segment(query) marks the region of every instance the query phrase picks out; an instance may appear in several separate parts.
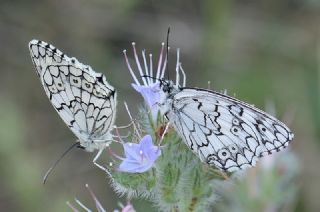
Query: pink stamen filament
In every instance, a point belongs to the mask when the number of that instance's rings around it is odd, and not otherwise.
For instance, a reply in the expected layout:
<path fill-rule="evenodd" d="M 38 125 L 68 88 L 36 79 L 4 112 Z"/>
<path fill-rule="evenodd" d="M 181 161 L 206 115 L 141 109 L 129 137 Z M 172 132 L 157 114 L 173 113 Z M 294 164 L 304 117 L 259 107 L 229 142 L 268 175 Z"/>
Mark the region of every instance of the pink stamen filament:
<path fill-rule="evenodd" d="M 120 160 L 125 160 L 125 158 L 121 157 L 112 151 L 111 147 L 108 147 L 108 150 L 111 155 Z"/>
<path fill-rule="evenodd" d="M 154 78 L 153 80 L 153 67 L 152 54 L 149 54 L 150 66 L 150 77 L 151 77 L 150 79 L 153 83 Z"/>
<path fill-rule="evenodd" d="M 163 79 L 164 77 L 165 72 L 167 64 L 167 59 L 168 61 L 167 54 L 168 54 L 166 51 L 165 59 L 163 65 L 164 63 L 163 67 L 161 71 L 160 79 Z M 168 49 L 168 53 L 170 49 L 170 48 L 169 46 Z"/>
<path fill-rule="evenodd" d="M 164 43 L 162 43 L 162 46 L 161 51 L 159 57 L 158 66 L 157 71 L 156 78 L 159 79 L 161 73 L 160 73 L 162 62 L 163 53 L 164 47 Z"/>
<path fill-rule="evenodd" d="M 149 74 L 149 72 L 148 67 L 145 54 L 145 50 L 143 50 L 142 53 L 143 60 L 144 62 L 145 72 L 146 76 L 151 76 Z M 148 85 L 152 84 L 151 78 L 149 77 L 146 79 L 148 81 Z"/>
<path fill-rule="evenodd" d="M 144 75 L 142 70 L 140 62 L 138 56 L 135 45 L 135 42 L 132 42 L 132 46 L 134 51 L 134 55 L 136 62 L 136 64 L 138 68 L 140 75 L 141 76 L 143 76 Z M 142 80 L 145 86 L 147 83 L 144 77 L 142 77 Z"/>
<path fill-rule="evenodd" d="M 74 206 L 68 201 L 65 203 L 75 212 L 79 212 L 78 209 L 74 208 L 76 207 Z"/>
<path fill-rule="evenodd" d="M 124 55 L 125 57 L 126 63 L 131 75 L 133 78 L 136 84 L 140 86 L 141 85 L 139 81 L 137 79 L 132 69 L 127 56 L 126 51 L 127 50 L 123 50 Z"/>
<path fill-rule="evenodd" d="M 94 193 L 91 189 L 87 183 L 86 186 L 90 194 L 94 200 L 96 205 L 97 210 L 98 209 L 102 209 L 103 207 Z"/>
<path fill-rule="evenodd" d="M 138 128 L 135 123 L 134 121 L 133 124 L 133 125 L 135 133 L 138 135 L 139 139 L 141 139 L 141 136 L 139 132 Z M 131 121 L 132 119 L 133 121 L 133 118 L 128 107 L 127 103 L 125 101 L 124 103 L 125 107 Z"/>

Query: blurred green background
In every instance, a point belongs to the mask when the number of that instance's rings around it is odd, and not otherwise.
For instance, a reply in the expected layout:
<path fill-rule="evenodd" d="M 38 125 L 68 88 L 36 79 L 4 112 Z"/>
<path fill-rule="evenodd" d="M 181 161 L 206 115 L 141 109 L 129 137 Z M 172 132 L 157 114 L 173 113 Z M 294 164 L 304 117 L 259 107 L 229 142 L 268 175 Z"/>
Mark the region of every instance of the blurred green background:
<path fill-rule="evenodd" d="M 202 1 L 190 0 L 164 1 L 120 0 L 86 0 L 45 1 L 0 0 L 0 142 L 0 175 L 1 179 L 0 211 L 70 211 L 65 202 L 77 197 L 93 209 L 93 203 L 84 185 L 88 183 L 105 206 L 110 210 L 116 208 L 119 199 L 109 186 L 107 177 L 92 164 L 93 155 L 79 149 L 70 153 L 57 168 L 49 179 L 46 185 L 42 185 L 42 177 L 51 164 L 76 138 L 60 119 L 46 97 L 31 61 L 27 46 L 28 42 L 35 38 L 51 43 L 69 55 L 77 57 L 81 62 L 91 65 L 96 71 L 104 73 L 110 83 L 119 90 L 117 126 L 129 123 L 122 103 L 126 99 L 132 111 L 137 112 L 136 104 L 141 104 L 142 99 L 130 86 L 131 81 L 122 54 L 122 49 L 130 49 L 129 54 L 132 58 L 131 42 L 136 41 L 138 50 L 144 48 L 158 56 L 161 42 L 165 41 L 167 28 L 171 25 L 170 43 L 171 49 L 181 48 L 181 61 L 186 72 L 188 86 L 207 87 L 207 81 L 211 80 L 211 87 L 216 90 L 227 89 L 229 94 L 235 94 L 239 98 L 264 109 L 267 100 L 275 103 L 278 117 L 289 124 L 296 136 L 290 148 L 299 157 L 301 168 L 298 210 L 319 211 L 320 205 L 320 80 L 320 2 L 316 0 L 268 0 L 254 1 L 206 0 Z M 170 61 L 170 72 L 174 71 L 175 55 L 172 50 Z M 141 201 L 135 205 L 137 210 L 145 207 Z M 103 160 L 107 164 L 108 159 L 105 153 Z"/>

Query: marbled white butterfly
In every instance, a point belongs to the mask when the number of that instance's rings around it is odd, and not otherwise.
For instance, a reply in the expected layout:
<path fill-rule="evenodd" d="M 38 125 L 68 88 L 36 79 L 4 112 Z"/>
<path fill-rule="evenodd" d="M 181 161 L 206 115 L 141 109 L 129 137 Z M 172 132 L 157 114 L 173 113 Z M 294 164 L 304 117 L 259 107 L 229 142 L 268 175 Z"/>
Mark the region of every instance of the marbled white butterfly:
<path fill-rule="evenodd" d="M 90 66 L 82 64 L 75 58 L 71 58 L 53 46 L 45 42 L 36 40 L 32 40 L 29 44 L 29 48 L 32 60 L 36 68 L 37 73 L 40 79 L 46 93 L 53 106 L 63 120 L 71 130 L 79 138 L 79 145 L 87 151 L 91 152 L 97 149 L 99 150 L 93 161 L 96 166 L 105 169 L 96 162 L 104 149 L 111 143 L 112 139 L 111 129 L 112 131 L 116 114 L 116 99 L 117 95 L 116 91 L 106 80 L 105 76 L 100 73 L 96 73 Z"/>
<path fill-rule="evenodd" d="M 153 76 L 152 61 L 150 58 L 150 67 L 147 66 L 144 51 L 142 53 L 145 66 L 145 71 L 143 71 L 137 55 L 134 42 L 133 44 L 134 54 L 140 77 L 154 79 L 159 82 L 159 88 L 160 98 L 156 104 L 159 108 L 162 115 L 166 117 L 183 139 L 189 148 L 203 161 L 224 171 L 234 171 L 254 166 L 259 158 L 286 148 L 294 136 L 288 127 L 277 119 L 249 104 L 221 93 L 206 89 L 186 87 L 186 78 L 179 59 L 179 48 L 177 52 L 176 77 L 175 82 L 163 79 L 167 60 L 163 61 L 162 49 L 160 56 L 157 74 Z M 140 85 L 130 65 L 127 57 L 125 51 L 124 52 L 128 68 L 136 84 Z M 144 87 L 149 87 L 156 86 L 154 82 L 143 81 Z M 180 79 L 179 75 L 180 71 L 182 74 L 182 87 L 179 83 Z"/>
<path fill-rule="evenodd" d="M 165 116 L 174 126 L 177 131 L 192 151 L 197 154 L 200 159 L 210 165 L 215 166 L 224 171 L 234 171 L 254 166 L 258 158 L 281 150 L 288 146 L 289 142 L 293 139 L 294 135 L 286 125 L 270 115 L 246 103 L 226 95 L 213 91 L 204 89 L 196 88 L 181 87 L 174 85 L 172 81 L 161 80 L 160 87 L 162 90 L 160 104 L 160 109 Z"/>

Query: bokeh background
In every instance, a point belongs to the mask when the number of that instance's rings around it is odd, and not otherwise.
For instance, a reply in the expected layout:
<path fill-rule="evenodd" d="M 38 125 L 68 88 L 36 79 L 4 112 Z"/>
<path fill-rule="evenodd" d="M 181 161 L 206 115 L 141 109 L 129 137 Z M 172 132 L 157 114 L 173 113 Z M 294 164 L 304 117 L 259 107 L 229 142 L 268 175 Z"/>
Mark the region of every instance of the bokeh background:
<path fill-rule="evenodd" d="M 117 208 L 117 201 L 126 201 L 120 198 L 110 189 L 107 177 L 90 162 L 94 156 L 79 149 L 72 151 L 55 170 L 46 185 L 42 185 L 42 177 L 54 160 L 76 139 L 70 131 L 60 119 L 47 99 L 30 59 L 27 44 L 32 39 L 40 39 L 53 44 L 70 56 L 75 56 L 82 62 L 90 65 L 97 71 L 105 74 L 109 82 L 119 90 L 119 97 L 117 125 L 129 123 L 122 101 L 127 101 L 134 114 L 138 111 L 137 105 L 142 104 L 142 98 L 129 86 L 132 81 L 126 68 L 122 53 L 122 49 L 131 49 L 131 42 L 135 41 L 139 50 L 144 48 L 158 56 L 161 42 L 165 41 L 168 26 L 171 26 L 170 43 L 171 49 L 181 48 L 181 61 L 187 74 L 189 86 L 207 87 L 207 81 L 211 80 L 211 87 L 216 90 L 227 89 L 229 94 L 235 94 L 239 98 L 262 108 L 270 101 L 274 103 L 278 117 L 290 125 L 296 135 L 290 149 L 298 156 L 301 170 L 297 187 L 299 188 L 296 211 L 320 211 L 320 205 L 320 54 L 320 2 L 316 0 L 281 0 L 240 1 L 222 0 L 214 1 L 178 0 L 174 1 L 112 0 L 85 0 L 45 1 L 0 0 L 0 179 L 0 211 L 70 211 L 66 203 L 76 197 L 92 208 L 93 203 L 84 185 L 88 183 L 102 202 L 109 210 Z M 149 203 L 140 200 L 134 201 L 137 211 L 150 209 Z M 173 73 L 176 53 L 171 52 L 169 70 Z M 107 164 L 108 158 L 106 153 L 101 160 Z"/>

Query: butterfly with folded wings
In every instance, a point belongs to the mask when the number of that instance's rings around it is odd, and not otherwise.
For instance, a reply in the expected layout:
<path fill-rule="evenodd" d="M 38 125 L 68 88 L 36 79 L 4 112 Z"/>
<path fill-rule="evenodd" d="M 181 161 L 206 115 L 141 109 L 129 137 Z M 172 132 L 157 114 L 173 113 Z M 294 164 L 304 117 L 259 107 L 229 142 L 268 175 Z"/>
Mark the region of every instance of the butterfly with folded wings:
<path fill-rule="evenodd" d="M 95 72 L 90 66 L 83 64 L 73 57 L 69 57 L 52 45 L 42 41 L 36 40 L 32 40 L 29 44 L 29 48 L 32 60 L 34 64 L 42 85 L 51 103 L 62 119 L 79 140 L 79 146 L 90 152 L 95 150 L 99 150 L 93 161 L 96 166 L 105 169 L 96 162 L 104 149 L 111 143 L 112 139 L 111 129 L 112 131 L 116 114 L 116 105 L 117 91 L 106 81 L 106 77 L 103 74 Z"/>

